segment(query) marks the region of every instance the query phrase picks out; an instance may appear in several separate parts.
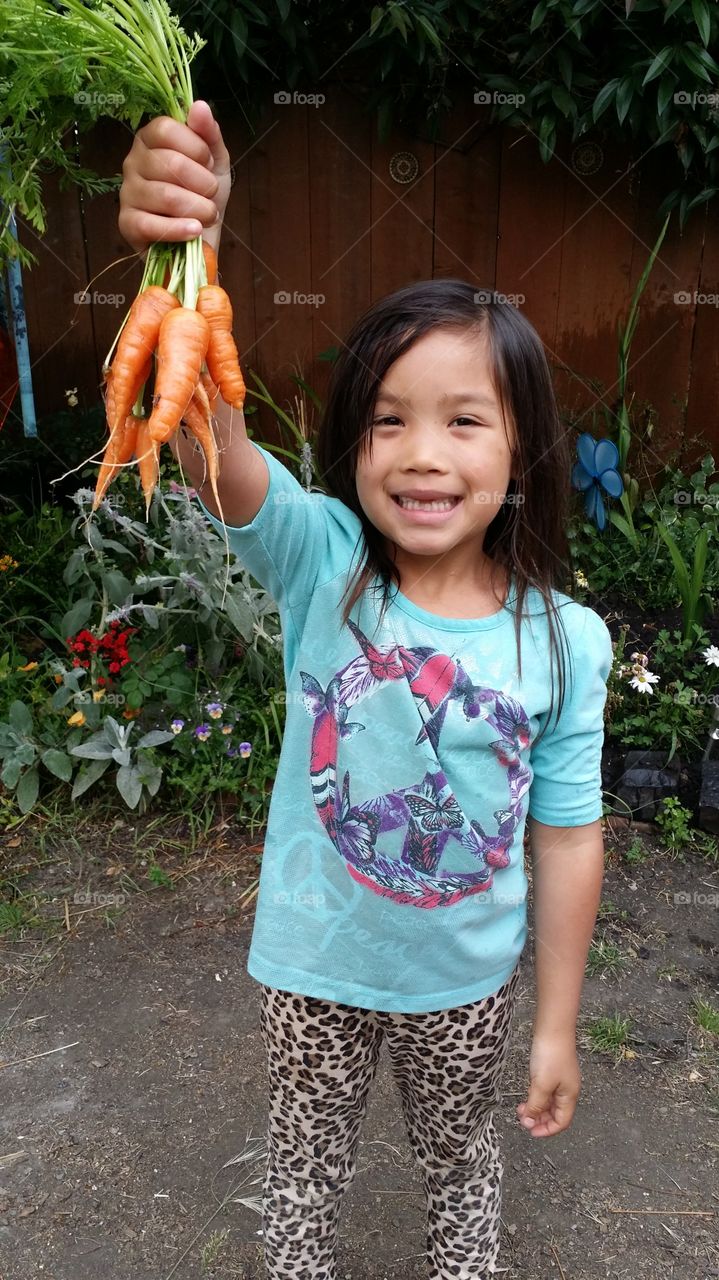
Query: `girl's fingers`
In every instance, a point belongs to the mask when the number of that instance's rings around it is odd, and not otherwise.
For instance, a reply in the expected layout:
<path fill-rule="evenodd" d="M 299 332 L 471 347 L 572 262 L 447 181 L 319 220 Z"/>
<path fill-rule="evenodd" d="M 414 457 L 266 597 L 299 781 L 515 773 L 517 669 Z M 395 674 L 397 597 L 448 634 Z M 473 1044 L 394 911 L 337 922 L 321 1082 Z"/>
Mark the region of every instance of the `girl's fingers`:
<path fill-rule="evenodd" d="M 123 209 L 119 215 L 118 224 L 121 236 L 138 252 L 144 252 L 147 246 L 157 241 L 178 242 L 195 238 L 202 233 L 202 224 L 195 220 L 189 219 L 169 218 L 150 214 L 134 209 Z"/>
<path fill-rule="evenodd" d="M 215 202 L 183 187 L 160 181 L 143 181 L 127 187 L 124 193 L 124 201 L 128 207 L 170 218 L 197 219 L 205 226 L 212 226 L 217 218 L 218 209 Z"/>
<path fill-rule="evenodd" d="M 200 165 L 207 166 L 211 154 L 210 147 L 191 127 L 167 116 L 156 116 L 137 132 L 136 137 L 149 150 L 162 149 L 179 152 Z"/>
<path fill-rule="evenodd" d="M 212 199 L 218 191 L 218 180 L 205 165 L 199 163 L 175 150 L 160 148 L 150 150 L 146 148 L 137 167 L 136 178 L 143 181 L 155 181 L 178 186 L 205 198 Z"/>

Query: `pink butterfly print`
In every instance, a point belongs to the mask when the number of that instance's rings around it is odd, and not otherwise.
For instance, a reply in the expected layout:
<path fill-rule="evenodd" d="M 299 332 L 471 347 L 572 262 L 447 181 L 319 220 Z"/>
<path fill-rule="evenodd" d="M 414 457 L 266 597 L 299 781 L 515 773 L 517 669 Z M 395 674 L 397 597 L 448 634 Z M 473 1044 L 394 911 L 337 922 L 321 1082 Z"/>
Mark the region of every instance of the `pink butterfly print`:
<path fill-rule="evenodd" d="M 310 673 L 300 672 L 303 691 L 303 703 L 310 716 L 316 719 L 325 711 L 336 721 L 341 738 L 347 738 L 366 728 L 362 723 L 356 722 L 347 723 L 348 708 L 340 698 L 341 677 L 337 675 L 331 680 L 325 693 L 317 680 Z"/>
<path fill-rule="evenodd" d="M 362 655 L 354 659 L 345 669 L 342 675 L 342 687 L 343 699 L 348 705 L 352 705 L 367 693 L 375 691 L 384 681 L 402 679 L 416 672 L 426 656 L 434 651 L 425 648 L 411 649 L 401 645 L 394 645 L 383 651 L 373 645 L 350 618 L 347 623 L 362 650 Z"/>

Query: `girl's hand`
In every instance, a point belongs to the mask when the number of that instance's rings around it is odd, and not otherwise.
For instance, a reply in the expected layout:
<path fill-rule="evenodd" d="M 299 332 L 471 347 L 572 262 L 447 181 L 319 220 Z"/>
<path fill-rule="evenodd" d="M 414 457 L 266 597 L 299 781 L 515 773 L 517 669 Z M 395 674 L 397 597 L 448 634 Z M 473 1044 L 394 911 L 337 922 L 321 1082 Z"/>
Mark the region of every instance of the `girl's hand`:
<path fill-rule="evenodd" d="M 184 241 L 204 233 L 203 237 L 217 251 L 231 183 L 230 157 L 210 108 L 206 102 L 195 101 L 184 124 L 167 116 L 156 117 L 136 133 L 132 147 L 124 162 L 118 223 L 120 233 L 136 252 L 143 253 L 154 241 Z"/>
<path fill-rule="evenodd" d="M 573 1118 L 581 1085 L 581 1074 L 577 1057 L 575 1036 L 534 1034 L 530 1056 L 530 1086 L 527 1100 L 517 1105 L 516 1112 L 522 1127 L 535 1138 L 552 1136 L 568 1128 Z M 530 1119 L 533 1123 L 525 1125 L 525 1119 Z"/>

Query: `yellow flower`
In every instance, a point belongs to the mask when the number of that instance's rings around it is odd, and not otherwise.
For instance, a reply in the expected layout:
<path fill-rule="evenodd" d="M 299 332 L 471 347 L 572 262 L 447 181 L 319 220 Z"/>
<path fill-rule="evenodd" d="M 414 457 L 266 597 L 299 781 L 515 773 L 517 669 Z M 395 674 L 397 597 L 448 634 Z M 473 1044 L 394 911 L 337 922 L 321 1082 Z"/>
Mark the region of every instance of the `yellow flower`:
<path fill-rule="evenodd" d="M 71 726 L 80 726 L 85 724 L 86 718 L 82 711 L 76 711 L 72 716 L 68 718 L 67 723 Z"/>
<path fill-rule="evenodd" d="M 29 672 L 35 670 L 38 666 L 38 662 L 30 662 L 23 666 L 19 667 L 15 670 L 22 672 Z"/>
<path fill-rule="evenodd" d="M 7 554 L 0 558 L 0 572 L 5 572 L 11 569 L 18 567 L 18 562 L 9 555 Z"/>
<path fill-rule="evenodd" d="M 94 702 L 99 702 L 105 695 L 105 689 L 98 689 L 93 692 L 92 698 Z"/>
<path fill-rule="evenodd" d="M 133 709 L 127 708 L 123 713 L 123 718 L 130 720 L 135 718 L 139 716 L 142 708 Z"/>
<path fill-rule="evenodd" d="M 63 682 L 63 676 L 60 674 L 56 674 L 55 673 L 54 678 L 56 684 L 62 684 Z"/>

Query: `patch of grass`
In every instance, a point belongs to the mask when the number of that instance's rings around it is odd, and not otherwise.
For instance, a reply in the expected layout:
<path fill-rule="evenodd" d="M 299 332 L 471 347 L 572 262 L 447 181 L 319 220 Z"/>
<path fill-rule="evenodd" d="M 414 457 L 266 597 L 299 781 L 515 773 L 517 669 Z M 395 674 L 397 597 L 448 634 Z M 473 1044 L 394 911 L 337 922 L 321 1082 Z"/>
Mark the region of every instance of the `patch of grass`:
<path fill-rule="evenodd" d="M 644 843 L 639 837 L 634 837 L 624 853 L 624 859 L 628 864 L 633 865 L 642 864 L 647 861 L 650 855 Z"/>
<path fill-rule="evenodd" d="M 154 861 L 147 869 L 147 877 L 155 886 L 169 888 L 173 888 L 173 882 L 171 878 L 165 870 Z"/>
<path fill-rule="evenodd" d="M 229 1238 L 230 1232 L 228 1228 L 223 1230 L 214 1232 L 208 1239 L 202 1248 L 201 1253 L 201 1262 L 203 1270 L 207 1270 L 214 1264 L 220 1251 Z"/>
<path fill-rule="evenodd" d="M 615 1014 L 611 1017 L 600 1017 L 592 1019 L 585 1026 L 584 1033 L 586 1040 L 586 1045 L 591 1051 L 611 1055 L 617 1062 L 625 1055 L 628 1043 L 631 1020 Z"/>
<path fill-rule="evenodd" d="M 680 973 L 680 968 L 676 964 L 672 963 L 657 970 L 657 977 L 660 979 L 665 976 L 669 982 Z"/>
<path fill-rule="evenodd" d="M 719 1012 L 711 1005 L 700 997 L 694 996 L 694 1006 L 691 1015 L 692 1019 L 696 1025 L 710 1032 L 711 1034 L 719 1036 Z"/>
<path fill-rule="evenodd" d="M 620 921 L 626 922 L 629 918 L 629 913 L 627 909 L 620 909 L 609 898 L 600 902 L 597 914 L 597 920 Z"/>
<path fill-rule="evenodd" d="M 697 852 L 700 856 L 710 862 L 719 863 L 719 839 L 715 836 L 707 832 L 697 831 L 694 838 L 694 845 Z"/>
<path fill-rule="evenodd" d="M 626 965 L 626 960 L 618 946 L 603 936 L 597 939 L 593 939 L 589 949 L 586 966 L 586 972 L 588 976 L 617 976 Z"/>

